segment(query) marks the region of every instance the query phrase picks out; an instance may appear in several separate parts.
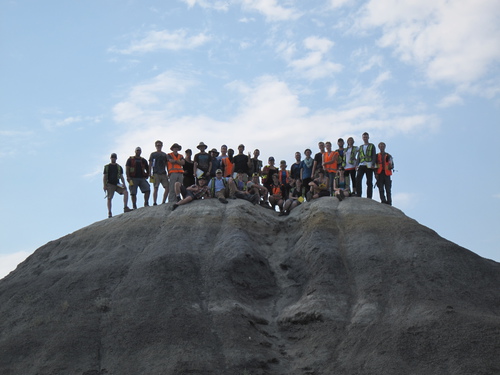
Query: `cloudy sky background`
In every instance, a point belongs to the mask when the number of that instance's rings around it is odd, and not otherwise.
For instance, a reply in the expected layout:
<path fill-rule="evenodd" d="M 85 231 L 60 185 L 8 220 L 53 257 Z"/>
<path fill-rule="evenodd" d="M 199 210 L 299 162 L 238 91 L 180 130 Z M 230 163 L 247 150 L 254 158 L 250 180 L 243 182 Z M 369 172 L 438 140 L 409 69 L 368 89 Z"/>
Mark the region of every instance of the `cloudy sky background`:
<path fill-rule="evenodd" d="M 201 140 L 211 147 L 246 145 L 247 152 L 259 147 L 264 161 L 270 156 L 293 163 L 294 152 L 310 148 L 317 153 L 317 142 L 352 136 L 360 146 L 362 132 L 369 131 L 372 143 L 385 142 L 395 161 L 397 171 L 393 177 L 394 207 L 448 239 L 484 257 L 499 261 L 500 155 L 500 3 L 496 0 L 367 0 L 214 0 L 125 1 L 111 0 L 65 1 L 5 0 L 0 2 L 0 124 L 1 198 L 0 278 L 40 246 L 108 216 L 102 188 L 102 169 L 114 151 L 122 167 L 138 145 L 147 159 L 157 138 L 163 141 L 167 150 L 174 141 L 193 150 Z M 120 199 L 114 198 L 114 215 L 121 213 Z"/>

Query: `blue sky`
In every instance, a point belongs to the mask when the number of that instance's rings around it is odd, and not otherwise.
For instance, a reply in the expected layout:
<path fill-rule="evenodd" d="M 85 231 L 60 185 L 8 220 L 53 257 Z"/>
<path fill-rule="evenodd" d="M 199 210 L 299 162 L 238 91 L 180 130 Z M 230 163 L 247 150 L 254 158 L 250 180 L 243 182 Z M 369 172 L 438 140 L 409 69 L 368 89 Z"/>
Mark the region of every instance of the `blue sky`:
<path fill-rule="evenodd" d="M 117 153 L 121 166 L 139 145 L 147 158 L 154 149 L 154 141 L 162 139 L 167 149 L 175 142 L 193 150 L 200 141 L 217 148 L 224 144 L 236 149 L 243 142 L 248 152 L 258 147 L 264 160 L 271 156 L 293 162 L 294 153 L 310 147 L 315 154 L 318 142 L 353 136 L 357 145 L 362 144 L 361 134 L 367 130 L 373 143 L 384 141 L 394 158 L 397 171 L 393 177 L 394 206 L 442 236 L 484 257 L 500 261 L 500 174 L 497 170 L 500 129 L 500 3 L 496 0 L 426 0 L 402 2 L 398 0 L 233 0 L 225 1 L 191 0 L 150 1 L 146 0 L 27 1 L 0 1 L 0 126 L 1 196 L 0 278 L 41 245 L 108 217 L 102 186 L 102 170 L 112 151 Z M 120 213 L 121 202 L 115 197 L 114 213 Z"/>

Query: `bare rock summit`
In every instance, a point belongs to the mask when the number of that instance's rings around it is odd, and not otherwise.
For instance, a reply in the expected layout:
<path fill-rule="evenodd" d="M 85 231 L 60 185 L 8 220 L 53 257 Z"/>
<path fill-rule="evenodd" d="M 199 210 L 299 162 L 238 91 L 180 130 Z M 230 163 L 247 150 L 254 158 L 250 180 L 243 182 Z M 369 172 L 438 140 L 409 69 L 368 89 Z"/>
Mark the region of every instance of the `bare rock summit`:
<path fill-rule="evenodd" d="M 483 258 L 446 240 L 393 207 L 362 198 L 350 198 L 340 202 L 333 198 L 323 198 L 297 207 L 289 216 L 278 217 L 276 213 L 237 199 L 224 206 L 216 200 L 196 201 L 172 211 L 170 204 L 144 208 L 96 223 L 44 245 L 0 282 L 0 375 L 183 375 L 251 375 L 414 374 L 487 375 L 500 373 L 500 264 Z"/>

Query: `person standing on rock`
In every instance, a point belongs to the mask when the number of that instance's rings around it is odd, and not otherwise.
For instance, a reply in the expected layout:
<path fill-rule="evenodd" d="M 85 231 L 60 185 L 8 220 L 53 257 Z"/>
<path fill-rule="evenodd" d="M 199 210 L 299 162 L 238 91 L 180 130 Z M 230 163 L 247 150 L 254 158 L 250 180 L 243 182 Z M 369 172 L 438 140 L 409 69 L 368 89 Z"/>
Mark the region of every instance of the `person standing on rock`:
<path fill-rule="evenodd" d="M 326 150 L 323 154 L 322 164 L 325 174 L 328 178 L 329 182 L 328 183 L 328 188 L 330 195 L 333 195 L 333 185 L 334 179 L 336 175 L 338 163 L 338 159 L 339 155 L 336 151 L 332 151 L 332 145 L 329 141 L 325 143 Z"/>
<path fill-rule="evenodd" d="M 366 175 L 367 194 L 367 198 L 372 199 L 373 189 L 373 179 L 374 169 L 376 161 L 376 149 L 373 143 L 369 143 L 369 135 L 366 131 L 362 136 L 364 144 L 358 148 L 358 154 L 358 159 L 357 157 L 358 166 L 356 178 L 356 195 L 360 197 L 362 196 L 362 184 L 363 176 Z"/>
<path fill-rule="evenodd" d="M 153 205 L 156 206 L 159 187 L 160 182 L 164 189 L 162 204 L 165 204 L 169 190 L 169 182 L 167 174 L 166 169 L 167 154 L 162 151 L 163 143 L 158 140 L 155 142 L 156 152 L 151 153 L 149 160 L 150 168 L 150 176 L 151 176 L 154 188 L 153 191 Z"/>
<path fill-rule="evenodd" d="M 315 154 L 314 159 L 312 173 L 312 178 L 317 178 L 318 176 L 318 171 L 319 169 L 323 169 L 322 165 L 323 161 L 323 153 L 325 153 L 325 144 L 322 140 L 318 144 L 318 146 L 320 151 L 319 152 Z"/>
<path fill-rule="evenodd" d="M 194 178 L 202 176 L 208 177 L 210 173 L 212 162 L 212 158 L 210 154 L 206 152 L 207 146 L 201 141 L 197 147 L 200 151 L 194 157 Z"/>
<path fill-rule="evenodd" d="M 302 181 L 302 185 L 305 191 L 310 188 L 309 187 L 309 183 L 313 180 L 312 178 L 313 176 L 312 171 L 314 160 L 311 156 L 312 152 L 309 148 L 304 151 L 305 159 L 301 160 L 300 178 Z"/>
<path fill-rule="evenodd" d="M 356 194 L 356 173 L 357 159 L 358 147 L 354 145 L 354 140 L 352 136 L 347 139 L 347 148 L 345 152 L 342 165 L 345 169 L 345 176 L 349 176 L 352 186 L 352 191 L 355 196 Z"/>
<path fill-rule="evenodd" d="M 233 178 L 236 177 L 237 172 L 238 173 L 242 173 L 244 181 L 246 182 L 248 181 L 249 165 L 250 158 L 249 154 L 248 156 L 244 154 L 245 147 L 242 143 L 238 147 L 238 153 L 237 155 L 233 157 L 234 168 L 233 173 Z"/>
<path fill-rule="evenodd" d="M 386 146 L 384 142 L 380 142 L 378 146 L 380 151 L 377 155 L 377 168 L 376 173 L 377 185 L 379 192 L 381 202 L 385 204 L 392 205 L 392 195 L 391 191 L 392 187 L 392 182 L 391 178 L 393 167 L 394 169 L 393 159 L 391 155 L 385 152 Z"/>
<path fill-rule="evenodd" d="M 108 218 L 112 218 L 112 200 L 115 190 L 118 194 L 123 195 L 124 208 L 124 212 L 128 212 L 132 211 L 128 206 L 128 192 L 125 184 L 125 180 L 123 176 L 123 168 L 116 163 L 117 157 L 117 153 L 112 153 L 110 157 L 111 163 L 107 164 L 104 168 L 103 177 L 103 188 L 106 193 L 107 200 L 108 214 Z M 121 186 L 119 183 L 121 180 Z"/>
<path fill-rule="evenodd" d="M 149 206 L 150 186 L 146 178 L 150 175 L 150 169 L 147 160 L 141 157 L 142 150 L 138 146 L 135 150 L 135 155 L 128 158 L 126 165 L 126 173 L 129 184 L 130 193 L 133 206 L 134 209 L 137 209 L 137 192 L 138 186 L 144 195 L 144 207 Z"/>
<path fill-rule="evenodd" d="M 175 183 L 178 182 L 183 183 L 183 177 L 184 171 L 183 167 L 185 164 L 185 160 L 182 154 L 178 153 L 182 148 L 179 144 L 175 143 L 170 148 L 172 152 L 167 155 L 167 166 L 169 177 L 169 189 L 168 202 L 175 202 L 175 196 L 176 198 L 175 189 Z"/>

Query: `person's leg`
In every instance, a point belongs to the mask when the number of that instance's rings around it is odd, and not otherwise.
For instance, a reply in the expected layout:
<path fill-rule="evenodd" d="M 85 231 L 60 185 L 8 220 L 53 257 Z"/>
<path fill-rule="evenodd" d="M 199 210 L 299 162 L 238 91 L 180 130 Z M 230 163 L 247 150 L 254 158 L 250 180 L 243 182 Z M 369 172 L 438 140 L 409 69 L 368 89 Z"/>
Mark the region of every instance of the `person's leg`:
<path fill-rule="evenodd" d="M 386 176 L 385 179 L 385 188 L 387 199 L 387 204 L 392 205 L 392 181 L 390 176 Z"/>
<path fill-rule="evenodd" d="M 112 196 L 111 198 L 108 194 L 107 200 L 108 216 L 108 217 L 112 217 Z"/>
<path fill-rule="evenodd" d="M 154 176 L 154 180 L 153 197 L 153 205 L 155 205 L 157 204 L 157 200 L 159 185 L 160 181 L 159 180 L 159 176 L 155 175 Z"/>
<path fill-rule="evenodd" d="M 384 192 L 385 181 L 384 180 L 384 175 L 382 174 L 376 176 L 376 184 L 378 188 L 379 192 L 379 195 L 381 203 L 386 203 L 386 198 Z"/>
<path fill-rule="evenodd" d="M 368 167 L 366 171 L 367 189 L 367 197 L 370 199 L 372 199 L 373 193 L 373 176 L 374 174 L 373 169 L 369 168 Z"/>
<path fill-rule="evenodd" d="M 362 165 L 363 166 L 359 166 L 358 169 L 356 176 L 356 192 L 357 196 L 361 197 L 362 195 L 362 180 L 366 170 L 366 166 Z"/>
<path fill-rule="evenodd" d="M 162 204 L 165 204 L 168 196 L 169 190 L 169 183 L 168 176 L 165 174 L 160 174 L 162 175 L 157 175 L 157 177 L 159 180 L 164 190 L 164 192 L 162 198 Z"/>

